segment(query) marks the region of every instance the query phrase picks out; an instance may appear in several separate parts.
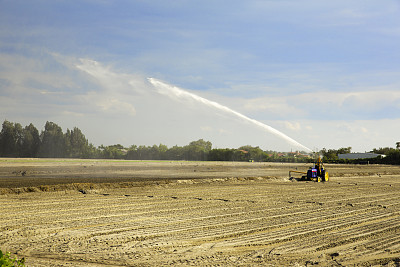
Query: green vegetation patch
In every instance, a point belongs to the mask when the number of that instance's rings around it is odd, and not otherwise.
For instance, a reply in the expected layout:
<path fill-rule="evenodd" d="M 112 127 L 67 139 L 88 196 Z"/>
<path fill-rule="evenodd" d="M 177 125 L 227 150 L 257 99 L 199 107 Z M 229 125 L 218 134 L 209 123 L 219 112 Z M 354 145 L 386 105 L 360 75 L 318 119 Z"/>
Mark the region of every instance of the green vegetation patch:
<path fill-rule="evenodd" d="M 25 266 L 25 258 L 19 259 L 16 257 L 12 257 L 10 252 L 6 252 L 4 255 L 0 249 L 0 266 L 5 267 L 12 267 L 21 266 Z"/>

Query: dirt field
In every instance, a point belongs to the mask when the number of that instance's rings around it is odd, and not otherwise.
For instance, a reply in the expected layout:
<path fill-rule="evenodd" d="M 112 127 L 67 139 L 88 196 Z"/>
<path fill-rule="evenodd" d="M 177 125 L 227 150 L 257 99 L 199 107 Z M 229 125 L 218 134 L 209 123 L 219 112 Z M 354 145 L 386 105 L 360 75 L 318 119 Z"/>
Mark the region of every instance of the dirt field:
<path fill-rule="evenodd" d="M 305 164 L 205 162 L 151 162 L 76 160 L 0 159 L 0 248 L 26 258 L 27 266 L 160 266 L 164 265 L 223 266 L 309 266 L 313 265 L 328 266 L 377 265 L 400 266 L 400 167 L 369 165 L 326 165 L 332 181 L 323 183 L 288 181 L 289 169 L 305 170 L 310 166 Z"/>

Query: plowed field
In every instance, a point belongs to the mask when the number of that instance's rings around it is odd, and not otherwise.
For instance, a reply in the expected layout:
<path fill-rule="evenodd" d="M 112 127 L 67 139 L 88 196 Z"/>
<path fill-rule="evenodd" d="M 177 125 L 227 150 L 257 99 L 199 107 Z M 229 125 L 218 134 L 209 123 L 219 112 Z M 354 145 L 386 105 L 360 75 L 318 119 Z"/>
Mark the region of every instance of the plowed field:
<path fill-rule="evenodd" d="M 400 167 L 373 165 L 326 165 L 332 179 L 326 183 L 302 182 L 288 179 L 288 171 L 292 169 L 306 170 L 310 164 L 253 163 L 201 162 L 158 162 L 71 160 L 35 160 L 0 159 L 0 248 L 25 258 L 28 266 L 161 266 L 165 265 L 224 266 L 308 266 L 312 265 L 329 266 L 375 265 L 400 266 Z"/>

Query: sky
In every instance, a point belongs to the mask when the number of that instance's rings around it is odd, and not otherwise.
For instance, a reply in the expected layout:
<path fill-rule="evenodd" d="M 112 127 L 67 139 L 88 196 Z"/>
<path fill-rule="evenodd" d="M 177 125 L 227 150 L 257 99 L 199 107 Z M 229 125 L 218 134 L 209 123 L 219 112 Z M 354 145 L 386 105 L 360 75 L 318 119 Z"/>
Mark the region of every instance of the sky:
<path fill-rule="evenodd" d="M 14 0 L 0 0 L 0 119 L 27 125 L 32 122 L 41 132 L 46 121 L 56 122 L 65 131 L 77 126 L 94 146 L 120 144 L 126 146 L 164 144 L 170 147 L 176 145 L 182 146 L 199 139 L 211 141 L 214 148 L 235 148 L 245 145 L 258 146 L 265 150 L 284 151 L 334 149 L 351 146 L 353 152 L 363 152 L 382 147 L 393 147 L 400 139 L 400 0 L 373 1 L 369 0 L 337 1 L 313 0 L 249 0 L 245 1 L 233 0 L 134 0 L 130 1 L 88 0 L 75 1 L 51 0 L 24 1 Z"/>

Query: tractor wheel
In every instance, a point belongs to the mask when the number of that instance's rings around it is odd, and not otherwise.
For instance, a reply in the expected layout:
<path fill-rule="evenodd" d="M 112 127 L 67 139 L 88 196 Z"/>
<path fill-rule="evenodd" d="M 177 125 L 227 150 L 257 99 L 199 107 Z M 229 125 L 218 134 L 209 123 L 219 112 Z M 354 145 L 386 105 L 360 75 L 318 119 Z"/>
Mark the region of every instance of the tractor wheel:
<path fill-rule="evenodd" d="M 321 175 L 323 183 L 324 182 L 329 180 L 329 178 L 328 171 L 327 173 L 324 169 Z"/>

